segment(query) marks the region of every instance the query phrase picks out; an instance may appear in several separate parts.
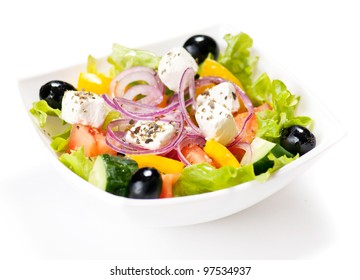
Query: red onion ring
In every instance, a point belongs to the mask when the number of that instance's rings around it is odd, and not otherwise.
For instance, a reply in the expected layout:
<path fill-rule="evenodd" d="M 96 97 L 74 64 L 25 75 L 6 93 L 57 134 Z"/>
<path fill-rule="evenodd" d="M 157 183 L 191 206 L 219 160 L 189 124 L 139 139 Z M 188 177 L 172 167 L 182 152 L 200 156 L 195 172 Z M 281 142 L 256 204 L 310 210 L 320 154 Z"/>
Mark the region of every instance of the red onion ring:
<path fill-rule="evenodd" d="M 186 108 L 187 106 L 185 102 L 185 92 L 188 88 L 189 92 L 189 96 L 190 96 L 189 100 L 193 99 L 192 106 L 195 110 L 194 103 L 196 103 L 195 94 L 195 87 L 194 74 L 195 76 L 194 70 L 190 67 L 184 71 L 184 72 L 180 81 L 179 92 L 179 101 L 180 109 L 188 125 L 193 129 L 196 134 L 201 134 L 199 127 L 192 121 L 190 116 Z"/>
<path fill-rule="evenodd" d="M 131 83 L 139 81 L 143 81 L 152 86 L 156 86 L 157 84 L 152 73 L 151 73 L 143 71 L 141 72 L 134 72 L 129 74 L 125 76 L 120 80 L 118 82 L 116 85 L 114 93 L 115 97 L 123 97 L 125 93 L 126 89 Z"/>
<path fill-rule="evenodd" d="M 139 66 L 129 68 L 123 71 L 119 74 L 111 81 L 110 86 L 110 95 L 113 97 L 123 97 L 132 100 L 139 94 L 146 95 L 138 102 L 149 104 L 156 105 L 160 104 L 163 100 L 165 92 L 165 87 L 159 78 L 155 70 L 147 67 Z M 141 84 L 133 86 L 129 86 L 134 82 L 140 82 L 146 82 L 146 84 Z"/>
<path fill-rule="evenodd" d="M 146 96 L 136 101 L 143 104 L 150 104 L 157 105 L 161 103 L 163 101 L 164 97 L 163 92 L 161 92 L 158 88 L 151 85 L 135 85 L 128 89 L 123 96 L 123 98 L 127 99 L 132 100 L 137 96 L 141 94 Z"/>
<path fill-rule="evenodd" d="M 109 95 L 102 95 L 103 98 L 108 105 L 115 110 L 130 118 L 137 119 L 141 118 L 144 119 L 153 119 L 154 117 L 172 114 L 178 109 L 179 105 L 178 101 L 174 98 L 173 102 L 164 108 L 158 108 L 160 107 L 144 104 L 123 98 L 116 98 L 110 99 Z M 191 100 L 186 100 L 186 107 L 193 101 Z"/>
<path fill-rule="evenodd" d="M 118 109 L 114 102 L 113 102 L 107 94 L 103 94 L 102 97 L 108 106 L 112 109 L 116 111 L 118 111 Z"/>
<path fill-rule="evenodd" d="M 129 68 L 122 71 L 112 80 L 109 86 L 109 90 L 111 95 L 114 96 L 115 89 L 120 80 L 121 80 L 126 76 L 132 73 L 139 72 L 148 72 L 154 75 L 157 73 L 152 69 L 148 67 L 142 66 L 135 66 L 130 68 Z"/>

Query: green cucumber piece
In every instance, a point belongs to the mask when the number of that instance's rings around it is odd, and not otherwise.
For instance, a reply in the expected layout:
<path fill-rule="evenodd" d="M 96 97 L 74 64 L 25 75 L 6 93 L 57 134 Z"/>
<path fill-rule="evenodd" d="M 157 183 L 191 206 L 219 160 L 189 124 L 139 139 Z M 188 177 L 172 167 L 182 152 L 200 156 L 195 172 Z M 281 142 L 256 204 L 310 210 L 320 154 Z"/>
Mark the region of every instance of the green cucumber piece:
<path fill-rule="evenodd" d="M 271 154 L 272 154 L 277 158 L 278 158 L 285 155 L 288 157 L 292 157 L 294 156 L 277 143 L 264 157 L 257 161 L 253 164 L 255 176 L 263 173 L 274 166 L 274 162 L 267 157 Z"/>
<path fill-rule="evenodd" d="M 274 167 L 274 162 L 267 157 L 271 154 L 278 158 L 284 155 L 288 157 L 292 157 L 294 156 L 278 144 L 268 141 L 258 137 L 256 137 L 251 144 L 252 154 L 245 153 L 245 154 L 241 162 L 242 165 L 253 164 L 255 175 L 258 175 L 265 172 L 270 168 Z"/>
<path fill-rule="evenodd" d="M 95 186 L 107 192 L 120 196 L 127 196 L 128 192 L 128 185 L 133 174 L 138 168 L 137 164 L 134 160 L 122 157 L 116 156 L 112 156 L 107 154 L 103 154 L 98 156 L 95 161 L 92 169 L 90 173 L 88 181 Z"/>
<path fill-rule="evenodd" d="M 255 137 L 251 144 L 251 148 L 252 152 L 251 154 L 247 153 L 245 153 L 245 154 L 241 161 L 241 165 L 244 165 L 254 163 L 266 156 L 276 145 L 275 143 L 265 140 L 259 137 Z"/>

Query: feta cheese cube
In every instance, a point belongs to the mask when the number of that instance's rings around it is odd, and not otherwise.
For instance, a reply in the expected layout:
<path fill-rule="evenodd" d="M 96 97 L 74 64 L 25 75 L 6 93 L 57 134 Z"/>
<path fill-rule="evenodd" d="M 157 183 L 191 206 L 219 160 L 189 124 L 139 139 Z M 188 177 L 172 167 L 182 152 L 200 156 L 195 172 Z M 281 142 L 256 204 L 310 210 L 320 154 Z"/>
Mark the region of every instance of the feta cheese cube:
<path fill-rule="evenodd" d="M 216 102 L 209 100 L 199 106 L 196 111 L 195 116 L 197 122 L 200 130 L 206 139 L 214 139 L 221 144 L 225 146 L 230 143 L 234 139 L 238 132 L 235 121 L 234 117 L 228 109 Z"/>
<path fill-rule="evenodd" d="M 238 98 L 236 94 L 236 91 L 232 83 L 228 82 L 224 82 L 215 86 L 201 94 L 199 94 L 197 98 L 197 102 L 198 106 L 199 106 L 205 102 L 211 100 L 218 103 L 226 108 L 231 112 L 234 113 L 238 111 L 240 107 L 239 99 Z"/>
<path fill-rule="evenodd" d="M 147 149 L 153 150 L 158 149 L 164 146 L 169 143 L 174 136 L 176 132 L 175 127 L 171 123 L 160 121 L 138 121 L 127 131 L 125 138 L 127 142 L 136 145 L 138 145 Z"/>
<path fill-rule="evenodd" d="M 196 73 L 199 67 L 193 57 L 182 47 L 177 47 L 168 51 L 161 59 L 159 63 L 158 69 L 158 73 L 161 80 L 170 90 L 177 91 L 179 90 L 179 86 L 182 76 L 184 72 L 187 68 L 192 67 Z"/>
<path fill-rule="evenodd" d="M 100 127 L 103 123 L 108 112 L 106 104 L 102 97 L 94 93 L 82 91 L 66 91 L 62 100 L 62 107 L 61 118 L 68 123 L 72 124 L 77 123 L 85 125 L 89 125 L 96 128 Z"/>

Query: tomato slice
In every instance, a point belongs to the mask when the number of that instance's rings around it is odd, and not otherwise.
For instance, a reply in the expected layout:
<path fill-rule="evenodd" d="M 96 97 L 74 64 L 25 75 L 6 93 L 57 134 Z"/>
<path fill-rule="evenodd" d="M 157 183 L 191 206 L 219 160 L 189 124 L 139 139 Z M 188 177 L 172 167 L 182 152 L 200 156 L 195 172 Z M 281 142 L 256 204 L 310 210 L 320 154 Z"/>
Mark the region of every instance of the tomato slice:
<path fill-rule="evenodd" d="M 167 174 L 162 174 L 162 190 L 160 194 L 160 198 L 168 198 L 173 197 L 173 186 L 179 178 L 180 177 L 180 173 L 169 173 Z"/>
<path fill-rule="evenodd" d="M 237 136 L 237 139 L 240 138 L 242 142 L 251 143 L 255 137 L 258 129 L 258 124 L 257 119 L 255 114 L 253 114 L 246 124 L 245 128 L 244 129 L 241 134 Z M 235 118 L 235 122 L 238 129 L 241 130 L 249 114 L 248 112 L 238 114 Z"/>
<path fill-rule="evenodd" d="M 214 166 L 214 164 L 211 158 L 206 154 L 202 148 L 195 144 L 190 144 L 188 145 L 183 147 L 181 151 L 184 156 L 190 164 L 196 164 L 205 162 L 213 166 Z"/>
<path fill-rule="evenodd" d="M 105 138 L 105 134 L 97 129 L 87 125 L 74 124 L 70 132 L 70 136 L 67 151 L 75 150 L 81 147 L 84 147 L 84 152 L 85 156 L 90 157 L 94 157 L 100 154 L 109 154 L 114 155 L 118 154 L 106 144 Z"/>
<path fill-rule="evenodd" d="M 256 135 L 258 128 L 258 124 L 256 115 L 254 114 L 249 120 L 246 125 L 243 131 L 236 139 L 240 138 L 242 143 L 243 142 L 250 144 L 253 141 L 256 136 Z M 239 113 L 235 118 L 236 125 L 239 130 L 241 130 L 243 126 L 245 121 L 249 114 L 248 112 L 243 112 L 245 113 Z M 240 162 L 242 158 L 245 153 L 245 151 L 237 146 L 236 145 L 229 148 L 229 149 L 232 153 L 237 159 Z M 253 109 L 255 113 L 261 111 L 267 110 L 271 110 L 272 109 L 270 105 L 267 103 L 265 103 Z"/>
<path fill-rule="evenodd" d="M 104 154 L 117 155 L 117 152 L 107 145 L 106 140 L 106 135 L 104 132 L 100 132 L 99 130 L 96 131 L 99 132 L 94 135 L 94 138 L 96 142 L 97 150 L 97 154 Z"/>
<path fill-rule="evenodd" d="M 255 137 L 258 129 L 258 125 L 257 118 L 255 114 L 253 114 L 253 115 L 249 120 L 246 125 L 242 133 L 238 136 L 242 139 L 241 142 L 251 143 Z M 239 130 L 243 127 L 245 121 L 249 114 L 248 112 L 243 112 L 245 113 L 239 113 L 235 118 L 236 125 Z M 270 105 L 267 103 L 265 103 L 253 109 L 255 113 L 261 111 L 267 110 L 271 110 L 272 109 Z"/>
<path fill-rule="evenodd" d="M 241 139 L 241 142 L 244 142 L 249 144 L 253 141 L 256 136 L 256 135 L 258 128 L 257 116 L 254 113 L 251 118 L 248 121 L 243 131 L 238 135 L 236 139 Z M 233 145 L 235 146 L 229 147 L 230 152 L 234 155 L 236 159 L 240 162 L 245 153 L 245 150 L 236 145 Z M 238 114 L 235 118 L 236 125 L 239 131 L 240 130 L 241 130 L 243 126 L 245 121 L 249 114 L 248 112 Z"/>

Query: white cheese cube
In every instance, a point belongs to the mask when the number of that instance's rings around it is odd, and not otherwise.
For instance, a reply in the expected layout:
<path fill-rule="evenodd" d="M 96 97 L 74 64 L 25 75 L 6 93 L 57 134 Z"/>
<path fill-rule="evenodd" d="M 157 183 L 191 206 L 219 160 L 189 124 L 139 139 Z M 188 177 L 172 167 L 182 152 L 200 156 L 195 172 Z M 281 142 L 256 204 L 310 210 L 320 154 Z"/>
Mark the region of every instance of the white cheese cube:
<path fill-rule="evenodd" d="M 192 67 L 196 73 L 199 67 L 196 62 L 192 56 L 182 47 L 177 47 L 168 51 L 161 59 L 159 63 L 158 70 L 158 74 L 161 80 L 170 90 L 177 91 L 179 90 L 179 86 L 182 76 L 184 72 L 187 68 Z"/>
<path fill-rule="evenodd" d="M 226 108 L 233 113 L 237 112 L 239 110 L 240 106 L 239 100 L 236 94 L 236 91 L 232 83 L 228 82 L 224 82 L 217 85 L 201 94 L 199 94 L 197 98 L 197 102 L 198 106 L 199 106 L 205 102 L 211 100 L 220 104 Z"/>
<path fill-rule="evenodd" d="M 77 123 L 85 125 L 89 125 L 96 128 L 100 127 L 103 123 L 108 112 L 106 104 L 102 97 L 94 93 L 82 91 L 66 91 L 62 100 L 62 109 L 61 118 L 68 123 L 72 124 Z"/>
<path fill-rule="evenodd" d="M 233 141 L 238 132 L 235 121 L 234 117 L 228 109 L 216 102 L 210 100 L 200 105 L 197 109 L 195 115 L 196 120 L 199 126 L 200 130 L 206 139 L 214 139 L 218 142 L 225 146 Z"/>
<path fill-rule="evenodd" d="M 176 132 L 175 127 L 171 123 L 160 121 L 138 121 L 130 128 L 126 134 L 125 138 L 127 142 L 136 145 L 138 145 L 147 149 L 153 150 L 158 149 L 164 146 L 169 143 L 174 136 Z"/>

